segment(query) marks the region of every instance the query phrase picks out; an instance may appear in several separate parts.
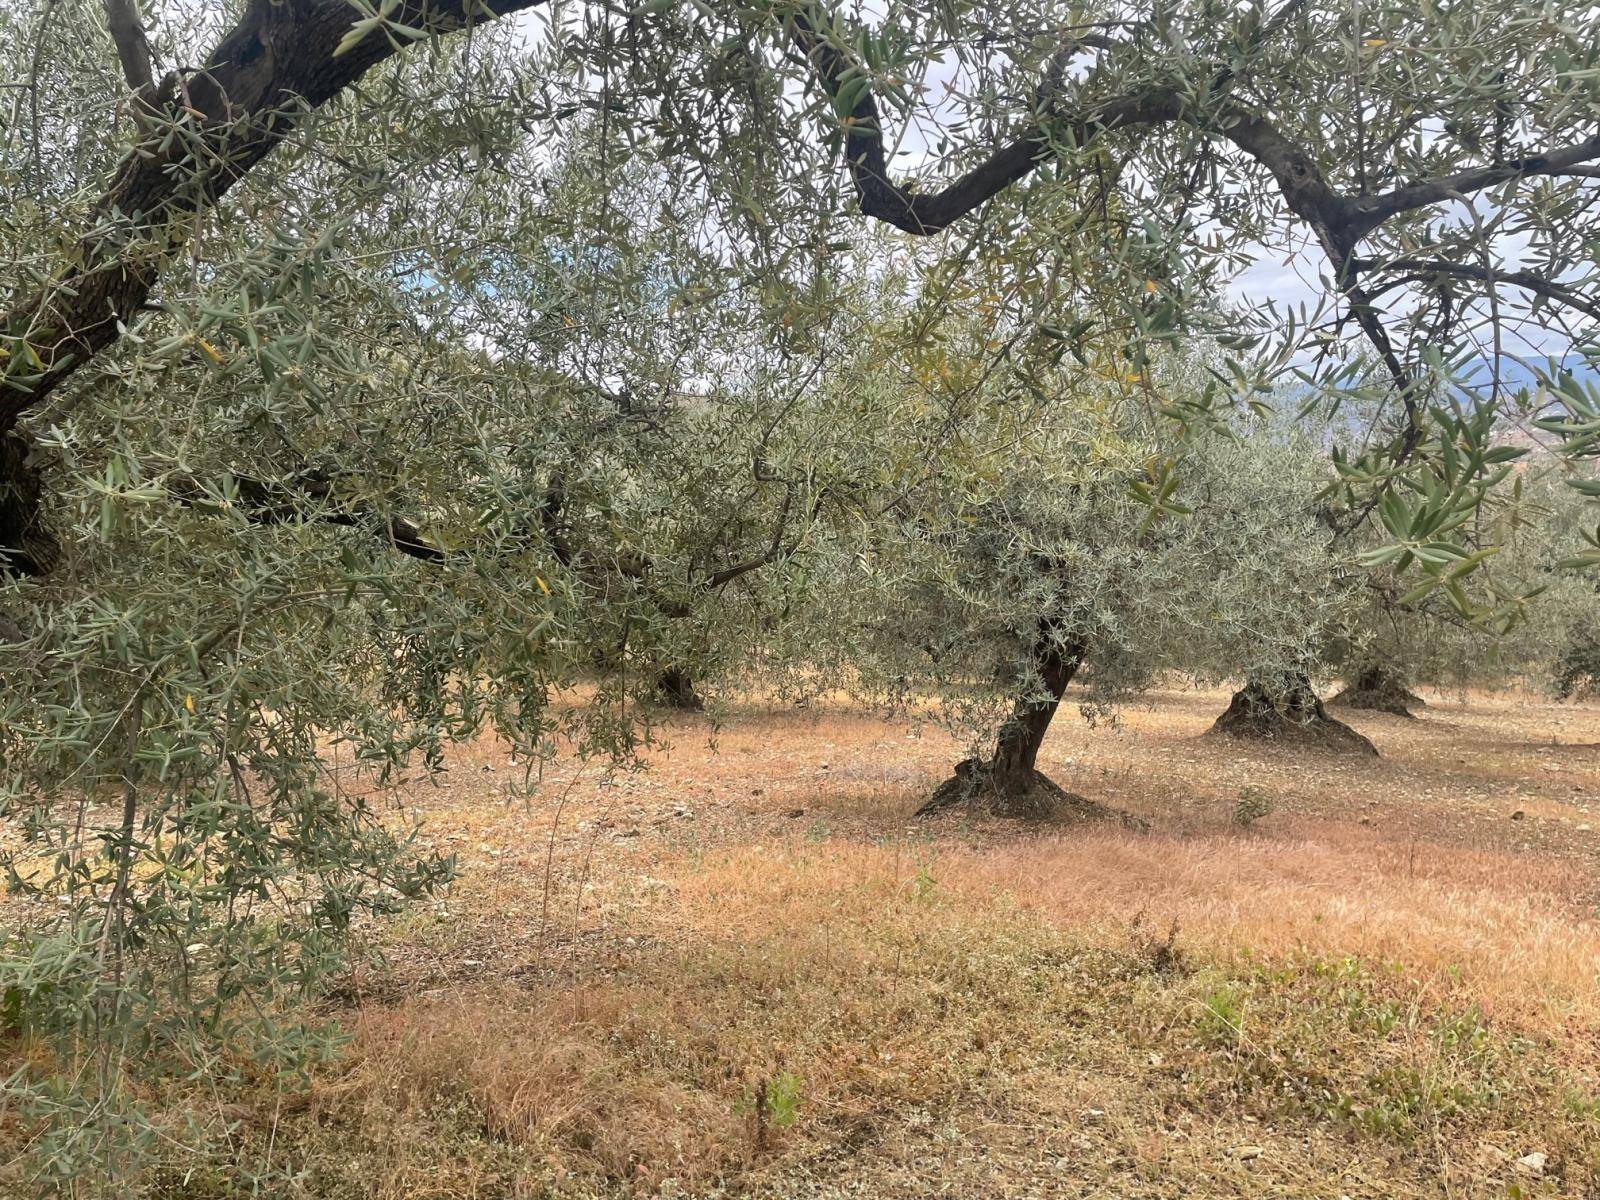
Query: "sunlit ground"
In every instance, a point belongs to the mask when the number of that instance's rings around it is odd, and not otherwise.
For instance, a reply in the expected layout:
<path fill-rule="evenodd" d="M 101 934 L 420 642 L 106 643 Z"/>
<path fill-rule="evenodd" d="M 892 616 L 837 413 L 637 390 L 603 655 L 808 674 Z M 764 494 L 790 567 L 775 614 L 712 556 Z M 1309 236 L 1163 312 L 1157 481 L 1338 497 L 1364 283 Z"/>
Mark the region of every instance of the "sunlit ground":
<path fill-rule="evenodd" d="M 1063 786 L 1149 820 L 1145 834 L 1103 824 L 1052 828 L 958 816 L 916 822 L 909 814 L 965 750 L 943 734 L 848 711 L 800 712 L 751 707 L 677 721 L 648 771 L 606 781 L 596 768 L 558 762 L 531 801 L 517 793 L 523 769 L 490 743 L 458 754 L 438 786 L 415 783 L 405 797 L 434 843 L 458 852 L 465 873 L 447 900 L 378 931 L 390 963 L 358 973 L 329 1005 L 355 1036 L 350 1053 L 311 1084 L 228 1099 L 241 1159 L 301 1167 L 303 1197 L 757 1196 L 772 1197 L 1337 1196 L 1595 1196 L 1600 1174 L 1600 709 L 1512 697 L 1433 695 L 1419 719 L 1349 715 L 1383 752 L 1373 761 L 1200 739 L 1226 694 L 1167 692 L 1093 730 L 1064 712 L 1040 762 Z"/>

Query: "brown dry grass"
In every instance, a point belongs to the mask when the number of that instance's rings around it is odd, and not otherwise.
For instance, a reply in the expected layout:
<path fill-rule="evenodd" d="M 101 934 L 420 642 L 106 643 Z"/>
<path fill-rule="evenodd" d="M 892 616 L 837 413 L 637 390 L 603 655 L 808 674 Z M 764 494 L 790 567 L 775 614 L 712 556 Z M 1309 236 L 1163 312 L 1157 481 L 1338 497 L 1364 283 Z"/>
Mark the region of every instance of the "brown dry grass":
<path fill-rule="evenodd" d="M 464 874 L 448 902 L 379 931 L 390 965 L 355 975 L 333 1011 L 354 1035 L 350 1054 L 291 1100 L 250 1098 L 241 1161 L 270 1152 L 302 1173 L 285 1194 L 328 1200 L 627 1195 L 760 1197 L 1061 1196 L 1594 1196 L 1600 1188 L 1600 849 L 1590 799 L 1600 793 L 1600 710 L 1514 697 L 1435 697 L 1421 721 L 1353 715 L 1385 754 L 1377 761 L 1274 754 L 1196 738 L 1226 699 L 1221 693 L 1161 693 L 1110 728 L 1061 720 L 1040 763 L 1062 785 L 1149 819 L 1151 833 L 908 816 L 963 750 L 944 736 L 840 709 L 808 714 L 734 708 L 720 724 L 684 717 L 648 772 L 612 780 L 560 762 L 532 800 L 505 786 L 521 774 L 493 744 L 460 754 L 440 786 L 411 790 L 433 840 L 460 853 Z M 1234 817 L 1245 796 L 1269 807 L 1247 830 Z M 1515 1160 L 1543 1153 L 1541 1173 Z"/>

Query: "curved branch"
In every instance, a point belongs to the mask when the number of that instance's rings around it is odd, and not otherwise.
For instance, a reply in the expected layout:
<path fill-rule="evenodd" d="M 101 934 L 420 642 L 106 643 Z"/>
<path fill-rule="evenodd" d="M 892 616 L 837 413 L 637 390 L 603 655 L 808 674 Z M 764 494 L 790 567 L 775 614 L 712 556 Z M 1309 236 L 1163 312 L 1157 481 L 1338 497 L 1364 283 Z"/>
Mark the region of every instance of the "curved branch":
<path fill-rule="evenodd" d="M 865 78 L 861 68 L 819 31 L 809 16 L 798 12 L 793 19 L 795 44 L 811 64 L 826 94 L 837 104 L 848 88 L 855 95 L 849 112 L 844 118 L 845 156 L 863 213 L 909 233 L 925 236 L 939 232 L 1028 175 L 1039 165 L 1051 139 L 1046 124 L 1036 117 L 1022 134 L 937 193 L 916 194 L 890 179 L 880 111 L 870 81 L 854 86 Z M 1181 107 L 1175 95 L 1155 94 L 1116 100 L 1097 113 L 1060 128 L 1056 134 L 1082 144 L 1099 131 L 1175 119 Z"/>
<path fill-rule="evenodd" d="M 171 76 L 143 108 L 141 137 L 90 214 L 87 231 L 55 278 L 0 319 L 0 348 L 7 352 L 0 374 L 0 434 L 7 431 L 73 373 L 119 337 L 121 329 L 146 302 L 160 272 L 189 239 L 195 215 L 211 208 L 305 118 L 397 51 L 401 41 L 389 30 L 375 26 L 352 45 L 345 45 L 355 12 L 345 0 L 251 0 L 239 22 L 214 46 L 203 67 L 181 83 Z M 405 0 L 386 13 L 388 21 L 440 34 L 536 5 L 542 0 Z M 119 53 L 135 49 L 119 38 Z"/>
<path fill-rule="evenodd" d="M 1470 279 L 1491 286 L 1502 282 L 1539 295 L 1600 321 L 1600 301 L 1571 288 L 1530 271 L 1494 271 L 1469 264 L 1405 257 L 1382 260 L 1364 260 L 1361 265 L 1366 269 L 1392 269 L 1413 272 L 1407 278 L 1414 281 L 1419 278 L 1443 276 Z"/>
<path fill-rule="evenodd" d="M 842 96 L 852 96 L 850 111 L 843 117 L 845 156 L 863 213 L 918 236 L 937 233 L 1033 172 L 1053 142 L 1082 146 L 1103 132 L 1183 121 L 1199 123 L 1177 90 L 1157 88 L 1111 99 L 1072 118 L 1053 110 L 1063 63 L 1084 48 L 1113 51 L 1129 45 L 1091 32 L 1077 32 L 1054 57 L 1035 111 L 1021 134 L 937 193 L 918 194 L 893 182 L 889 173 L 881 115 L 870 79 L 862 66 L 818 30 L 813 18 L 803 11 L 793 17 L 793 38 L 831 100 L 838 104 Z M 1307 158 L 1258 118 L 1235 106 L 1226 109 L 1224 123 L 1241 125 L 1240 136 L 1256 145 L 1256 151 L 1233 137 L 1236 145 L 1259 158 L 1264 153 L 1285 167 L 1292 157 Z M 1278 34 L 1299 12 L 1308 0 L 1287 0 L 1253 33 L 1252 42 L 1259 46 Z M 1233 81 L 1234 71 L 1224 67 L 1211 78 L 1207 91 L 1217 95 Z M 1261 158 L 1278 176 L 1279 168 Z"/>

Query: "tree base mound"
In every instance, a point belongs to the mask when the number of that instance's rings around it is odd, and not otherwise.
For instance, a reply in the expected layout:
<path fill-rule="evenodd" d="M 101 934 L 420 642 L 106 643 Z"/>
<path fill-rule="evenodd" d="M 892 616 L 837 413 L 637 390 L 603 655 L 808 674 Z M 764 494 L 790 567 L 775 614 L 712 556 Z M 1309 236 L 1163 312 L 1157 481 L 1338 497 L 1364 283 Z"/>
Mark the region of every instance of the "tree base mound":
<path fill-rule="evenodd" d="M 655 691 L 655 701 L 662 706 L 684 712 L 704 712 L 706 702 L 695 689 L 691 677 L 686 673 L 673 668 L 662 673 L 658 679 Z"/>
<path fill-rule="evenodd" d="M 1382 712 L 1414 719 L 1413 708 L 1424 707 L 1427 703 L 1400 683 L 1386 682 L 1375 685 L 1359 683 L 1347 687 L 1330 700 L 1329 704 L 1358 710 Z"/>
<path fill-rule="evenodd" d="M 914 815 L 922 817 L 959 809 L 988 815 L 1034 821 L 1082 823 L 1112 821 L 1134 829 L 1148 829 L 1148 823 L 1126 812 L 1105 806 L 1066 790 L 1037 770 L 999 775 L 990 763 L 974 758 L 957 763 L 954 776 L 938 786 Z"/>
<path fill-rule="evenodd" d="M 1294 695 L 1277 702 L 1260 688 L 1248 687 L 1235 693 L 1226 711 L 1217 718 L 1205 736 L 1226 736 L 1240 740 L 1268 741 L 1300 748 L 1378 756 L 1378 750 L 1369 739 L 1341 721 L 1327 715 L 1320 700 L 1313 693 Z"/>

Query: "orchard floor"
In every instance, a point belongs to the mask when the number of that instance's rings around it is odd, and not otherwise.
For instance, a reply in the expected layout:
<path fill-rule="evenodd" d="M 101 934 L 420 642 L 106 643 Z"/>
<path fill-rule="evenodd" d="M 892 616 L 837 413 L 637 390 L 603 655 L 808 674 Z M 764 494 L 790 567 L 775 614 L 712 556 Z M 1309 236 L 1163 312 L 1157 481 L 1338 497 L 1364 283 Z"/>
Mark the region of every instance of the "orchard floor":
<path fill-rule="evenodd" d="M 845 710 L 802 712 L 747 708 L 674 720 L 648 771 L 612 779 L 559 762 L 531 800 L 515 792 L 524 770 L 491 744 L 458 754 L 438 785 L 412 785 L 405 800 L 432 843 L 458 852 L 464 874 L 446 900 L 378 931 L 389 965 L 360 972 L 330 1005 L 354 1037 L 349 1054 L 300 1091 L 247 1104 L 241 1151 L 304 1165 L 303 1196 L 325 1198 L 740 1197 L 1596 1197 L 1600 1187 L 1600 708 L 1505 696 L 1433 695 L 1418 719 L 1350 714 L 1384 755 L 1369 761 L 1200 738 L 1226 694 L 1164 691 L 1095 729 L 1063 712 L 1039 765 L 1066 788 L 1146 818 L 1147 833 L 1100 825 L 1044 827 L 955 815 L 917 822 L 910 814 L 964 750 L 945 735 Z"/>

